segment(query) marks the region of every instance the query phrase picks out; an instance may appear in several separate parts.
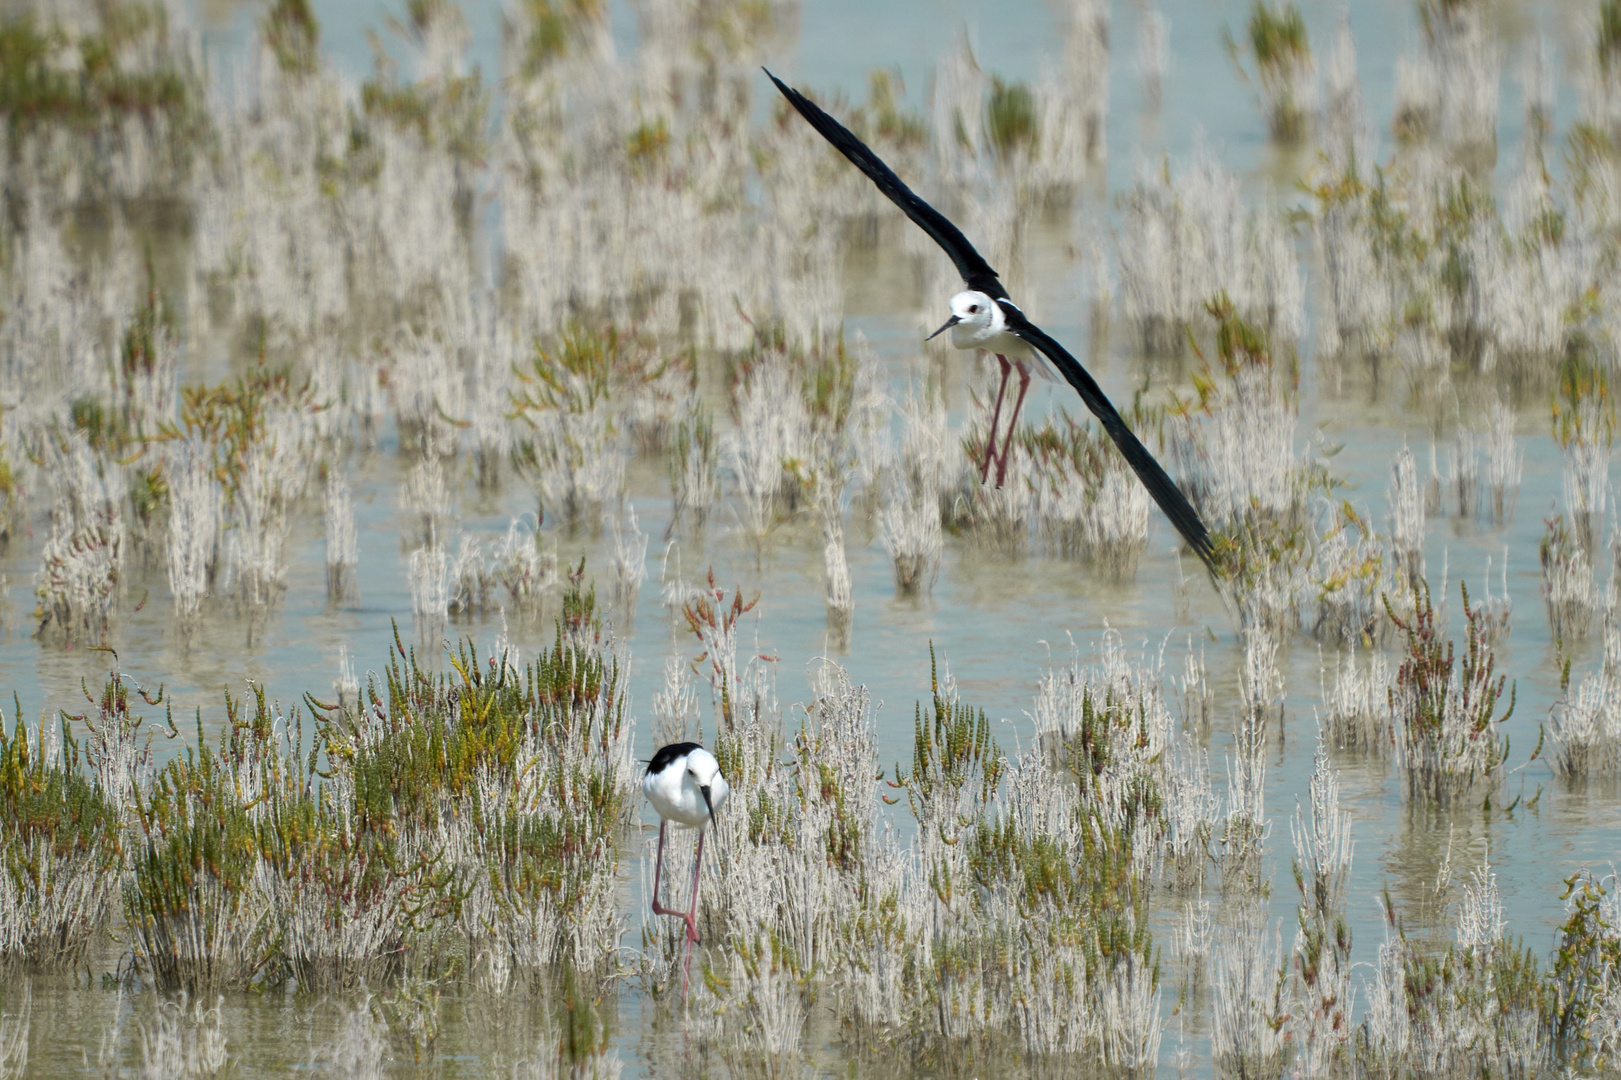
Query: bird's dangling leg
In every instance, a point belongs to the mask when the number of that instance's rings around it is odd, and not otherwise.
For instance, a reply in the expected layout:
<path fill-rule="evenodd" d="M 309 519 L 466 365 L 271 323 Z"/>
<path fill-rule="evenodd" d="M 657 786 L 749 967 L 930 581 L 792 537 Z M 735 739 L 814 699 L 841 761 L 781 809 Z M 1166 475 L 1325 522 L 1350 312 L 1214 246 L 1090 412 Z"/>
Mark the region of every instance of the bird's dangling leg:
<path fill-rule="evenodd" d="M 1019 391 L 1012 412 L 1000 459 L 996 484 L 997 488 L 1001 488 L 1005 479 L 1011 447 L 1021 409 L 1031 378 L 1027 365 L 1022 361 L 1017 364 L 1020 380 Z"/>
<path fill-rule="evenodd" d="M 699 941 L 695 918 L 698 900 L 698 895 L 704 839 L 704 832 L 700 830 L 695 859 L 695 865 L 689 911 L 684 914 L 687 931 L 683 972 L 683 999 L 686 998 L 689 979 L 692 946 Z"/>
<path fill-rule="evenodd" d="M 1001 379 L 989 431 L 987 437 L 987 442 L 982 464 L 981 483 L 985 483 L 988 478 L 989 468 L 994 455 L 1000 411 L 1002 404 L 1010 372 L 1010 363 L 1002 354 L 995 354 L 1001 368 Z"/>

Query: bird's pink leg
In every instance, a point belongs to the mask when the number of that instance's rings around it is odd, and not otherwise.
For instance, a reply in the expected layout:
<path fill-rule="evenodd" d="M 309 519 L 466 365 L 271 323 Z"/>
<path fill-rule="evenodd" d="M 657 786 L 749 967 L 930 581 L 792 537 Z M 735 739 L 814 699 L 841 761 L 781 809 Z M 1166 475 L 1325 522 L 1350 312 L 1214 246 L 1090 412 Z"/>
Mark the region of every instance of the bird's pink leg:
<path fill-rule="evenodd" d="M 662 877 L 662 858 L 664 850 L 666 822 L 661 821 L 657 853 L 653 901 L 652 910 L 657 915 L 683 915 L 684 913 L 677 909 L 668 908 L 661 903 L 659 899 Z"/>
<path fill-rule="evenodd" d="M 704 838 L 704 832 L 700 830 L 695 860 L 695 865 L 689 911 L 685 915 L 687 934 L 683 972 L 683 999 L 686 998 L 689 978 L 692 945 L 699 941 L 695 917 L 698 899 L 698 894 Z"/>
<path fill-rule="evenodd" d="M 1009 426 L 1001 454 L 996 484 L 997 488 L 1001 488 L 1005 479 L 1011 446 L 1018 419 L 1031 377 L 1027 365 L 1022 362 L 1017 364 L 1020 380 L 1019 391 L 1012 412 Z"/>
<path fill-rule="evenodd" d="M 987 438 L 987 443 L 983 460 L 981 482 L 986 483 L 989 467 L 994 454 L 999 416 L 1010 372 L 1010 363 L 1002 354 L 995 354 L 1001 368 L 1001 380 L 989 432 Z"/>

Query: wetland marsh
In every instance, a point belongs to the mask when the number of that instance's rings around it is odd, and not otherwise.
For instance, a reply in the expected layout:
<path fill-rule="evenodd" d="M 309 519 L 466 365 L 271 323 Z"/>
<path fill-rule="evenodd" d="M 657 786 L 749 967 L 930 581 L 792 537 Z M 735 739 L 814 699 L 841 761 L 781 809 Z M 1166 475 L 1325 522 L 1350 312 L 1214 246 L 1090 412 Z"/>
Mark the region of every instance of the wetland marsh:
<path fill-rule="evenodd" d="M 675 0 L 240 4 L 0 2 L 0 691 L 0 1013 L 0 1074 L 135 1076 L 1097 1075 L 1432 1076 L 1614 1074 L 1621 1051 L 1621 538 L 1610 476 L 1621 325 L 1621 7 L 1442 0 L 1357 6 L 1057 3 L 1009 9 Z M 977 482 L 997 365 L 923 340 L 960 284 L 943 255 L 777 98 L 760 65 L 816 98 L 965 230 L 1028 312 L 1088 366 L 1218 536 L 1219 576 L 1206 576 L 1066 386 L 1033 384 L 1002 489 Z M 710 746 L 733 788 L 705 863 L 692 993 L 680 998 L 678 922 L 648 913 L 656 822 L 637 790 L 645 758 L 680 737 Z"/>

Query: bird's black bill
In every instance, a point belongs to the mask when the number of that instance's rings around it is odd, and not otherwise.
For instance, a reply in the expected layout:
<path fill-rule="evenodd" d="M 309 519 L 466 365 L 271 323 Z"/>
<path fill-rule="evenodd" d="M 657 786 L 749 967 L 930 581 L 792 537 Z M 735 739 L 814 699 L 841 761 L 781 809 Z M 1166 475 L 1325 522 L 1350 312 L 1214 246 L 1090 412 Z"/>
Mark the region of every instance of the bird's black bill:
<path fill-rule="evenodd" d="M 709 817 L 711 822 L 715 821 L 713 806 L 711 802 L 710 786 L 706 785 L 701 785 L 699 789 L 708 810 Z"/>
<path fill-rule="evenodd" d="M 925 340 L 931 340 L 935 337 L 944 332 L 961 321 L 958 316 L 953 315 L 940 327 L 928 336 Z"/>

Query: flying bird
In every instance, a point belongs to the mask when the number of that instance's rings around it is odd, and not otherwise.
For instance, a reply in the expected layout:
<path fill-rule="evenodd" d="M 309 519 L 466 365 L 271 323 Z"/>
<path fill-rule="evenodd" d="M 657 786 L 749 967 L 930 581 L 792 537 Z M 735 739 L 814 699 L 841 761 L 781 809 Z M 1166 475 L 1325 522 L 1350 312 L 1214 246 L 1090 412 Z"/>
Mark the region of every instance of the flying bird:
<path fill-rule="evenodd" d="M 871 179 L 875 185 L 946 252 L 963 278 L 966 288 L 950 300 L 951 316 L 930 338 L 950 329 L 952 344 L 960 350 L 985 349 L 996 355 L 1001 367 L 1001 380 L 981 473 L 985 483 L 993 457 L 998 457 L 997 486 L 1004 482 L 1013 433 L 1033 368 L 1049 376 L 1053 367 L 1075 390 L 1097 418 L 1149 494 L 1195 553 L 1212 569 L 1214 553 L 1210 536 L 1195 507 L 1132 431 L 1087 370 L 1063 346 L 1029 320 L 1011 300 L 998 275 L 951 221 L 914 193 L 870 148 L 830 115 L 766 70 L 771 81 L 812 127 Z M 1000 455 L 994 453 L 999 415 L 1010 374 L 1015 368 L 1020 376 L 1019 390 Z"/>
<path fill-rule="evenodd" d="M 692 742 L 676 742 L 660 748 L 650 761 L 642 782 L 643 793 L 661 819 L 655 874 L 652 909 L 655 914 L 681 916 L 686 924 L 682 993 L 686 996 L 692 944 L 699 942 L 696 921 L 699 878 L 703 853 L 704 831 L 730 795 L 730 785 L 722 775 L 717 759 L 699 744 Z M 665 906 L 660 900 L 665 831 L 672 822 L 678 827 L 699 830 L 689 908 L 686 912 Z"/>

